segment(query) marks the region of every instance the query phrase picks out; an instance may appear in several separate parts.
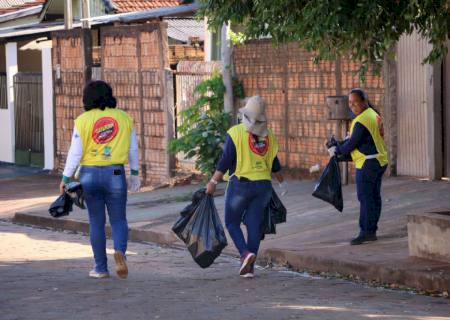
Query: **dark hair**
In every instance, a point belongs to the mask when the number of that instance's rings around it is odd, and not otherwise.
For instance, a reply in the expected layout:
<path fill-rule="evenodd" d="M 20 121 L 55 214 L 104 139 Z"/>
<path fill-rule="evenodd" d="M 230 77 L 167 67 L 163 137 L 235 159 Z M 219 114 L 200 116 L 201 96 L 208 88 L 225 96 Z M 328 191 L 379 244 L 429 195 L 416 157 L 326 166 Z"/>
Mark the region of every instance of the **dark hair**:
<path fill-rule="evenodd" d="M 116 98 L 113 96 L 113 92 L 111 86 L 107 83 L 100 80 L 90 82 L 84 87 L 83 94 L 83 99 L 84 109 L 87 111 L 97 108 L 103 110 L 107 107 L 111 108 L 115 108 L 117 104 Z"/>
<path fill-rule="evenodd" d="M 365 102 L 367 102 L 368 106 L 373 109 L 376 113 L 380 114 L 378 111 L 370 101 L 369 101 L 367 93 L 364 90 L 360 88 L 355 88 L 350 91 L 350 94 L 354 94 L 358 95 L 361 100 Z"/>

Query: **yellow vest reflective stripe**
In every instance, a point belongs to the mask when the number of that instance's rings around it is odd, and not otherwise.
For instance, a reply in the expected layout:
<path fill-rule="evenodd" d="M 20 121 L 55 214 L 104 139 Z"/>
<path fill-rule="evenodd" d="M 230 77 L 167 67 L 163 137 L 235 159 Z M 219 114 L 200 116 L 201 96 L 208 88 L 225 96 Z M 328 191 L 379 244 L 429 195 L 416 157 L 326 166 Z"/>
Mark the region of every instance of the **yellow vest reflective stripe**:
<path fill-rule="evenodd" d="M 388 164 L 388 158 L 387 149 L 383 138 L 384 134 L 383 125 L 381 117 L 371 108 L 368 108 L 364 111 L 354 119 L 351 125 L 350 131 L 350 135 L 352 134 L 354 127 L 357 123 L 361 123 L 368 130 L 371 135 L 376 147 L 377 153 L 376 155 L 368 155 L 368 157 L 361 152 L 356 148 L 351 152 L 351 156 L 356 168 L 361 169 L 363 166 L 367 158 L 376 158 L 379 162 L 382 167 Z"/>
<path fill-rule="evenodd" d="M 278 150 L 278 144 L 276 138 L 271 131 L 269 131 L 268 140 L 268 147 L 264 154 L 258 154 L 252 146 L 251 143 L 251 134 L 247 132 L 245 127 L 242 123 L 229 129 L 228 133 L 235 144 L 237 160 L 236 163 L 236 169 L 234 175 L 238 177 L 238 178 L 243 177 L 253 181 L 262 180 L 271 180 L 271 173 L 273 161 L 277 154 Z"/>
<path fill-rule="evenodd" d="M 93 109 L 82 114 L 75 120 L 75 125 L 82 141 L 83 149 L 83 154 L 80 164 L 88 166 L 106 166 L 116 164 L 124 164 L 128 163 L 128 157 L 131 137 L 131 133 L 133 126 L 133 121 L 123 110 L 107 108 L 105 110 Z"/>

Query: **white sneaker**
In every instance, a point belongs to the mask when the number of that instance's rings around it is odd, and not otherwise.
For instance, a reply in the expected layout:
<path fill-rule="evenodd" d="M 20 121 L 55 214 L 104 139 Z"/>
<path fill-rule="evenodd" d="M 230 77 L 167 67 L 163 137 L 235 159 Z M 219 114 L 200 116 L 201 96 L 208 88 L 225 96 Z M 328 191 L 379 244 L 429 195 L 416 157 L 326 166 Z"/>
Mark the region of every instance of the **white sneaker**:
<path fill-rule="evenodd" d="M 241 274 L 240 276 L 243 278 L 247 278 L 249 279 L 254 278 L 254 273 L 250 272 L 249 273 Z"/>
<path fill-rule="evenodd" d="M 109 278 L 110 276 L 108 272 L 98 272 L 94 269 L 89 272 L 89 277 L 98 279 L 105 278 Z"/>

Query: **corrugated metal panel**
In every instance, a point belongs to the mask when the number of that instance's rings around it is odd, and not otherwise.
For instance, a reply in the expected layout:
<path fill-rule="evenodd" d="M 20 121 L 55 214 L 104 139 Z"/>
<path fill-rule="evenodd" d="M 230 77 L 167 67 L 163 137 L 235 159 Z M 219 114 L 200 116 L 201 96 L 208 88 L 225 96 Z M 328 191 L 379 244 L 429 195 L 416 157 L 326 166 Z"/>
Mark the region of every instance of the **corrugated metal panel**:
<path fill-rule="evenodd" d="M 90 3 L 90 16 L 92 17 L 101 16 L 106 14 L 106 9 L 103 0 L 91 0 Z"/>
<path fill-rule="evenodd" d="M 168 23 L 167 33 L 169 38 L 172 38 L 184 42 L 188 42 L 190 37 L 198 37 L 202 42 L 204 39 L 205 29 L 205 25 L 203 20 L 199 21 L 192 19 L 164 19 L 164 21 Z"/>
<path fill-rule="evenodd" d="M 423 58 L 427 56 L 431 48 L 427 41 L 421 38 L 416 32 L 411 35 L 405 35 L 401 37 L 397 47 L 397 102 L 398 140 L 397 171 L 399 175 L 419 176 L 423 177 L 428 175 L 427 151 L 427 113 L 426 76 L 426 66 L 421 64 Z"/>

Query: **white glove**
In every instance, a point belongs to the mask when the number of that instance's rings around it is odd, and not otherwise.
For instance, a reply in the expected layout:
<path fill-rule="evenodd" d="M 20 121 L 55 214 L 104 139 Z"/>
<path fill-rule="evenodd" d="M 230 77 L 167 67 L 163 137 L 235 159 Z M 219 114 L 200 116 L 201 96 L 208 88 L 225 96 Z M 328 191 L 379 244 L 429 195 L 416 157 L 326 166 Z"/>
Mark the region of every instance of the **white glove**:
<path fill-rule="evenodd" d="M 288 186 L 286 181 L 282 181 L 284 182 L 279 183 L 280 193 L 281 196 L 285 196 L 288 192 Z"/>
<path fill-rule="evenodd" d="M 135 175 L 130 175 L 128 180 L 127 181 L 128 190 L 131 192 L 138 192 L 140 188 L 141 184 L 139 176 Z"/>
<path fill-rule="evenodd" d="M 333 146 L 328 149 L 328 154 L 329 152 L 330 157 L 332 157 L 336 155 L 336 146 Z"/>

